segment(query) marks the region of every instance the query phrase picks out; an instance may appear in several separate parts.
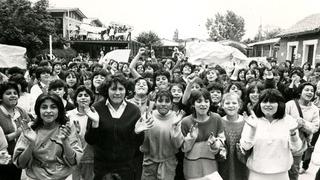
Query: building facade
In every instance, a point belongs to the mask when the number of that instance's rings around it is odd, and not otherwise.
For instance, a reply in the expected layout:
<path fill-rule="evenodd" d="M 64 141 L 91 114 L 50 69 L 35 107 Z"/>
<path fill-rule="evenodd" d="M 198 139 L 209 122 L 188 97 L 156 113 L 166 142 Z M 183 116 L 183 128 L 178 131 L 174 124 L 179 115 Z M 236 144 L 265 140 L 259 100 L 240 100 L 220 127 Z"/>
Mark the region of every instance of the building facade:
<path fill-rule="evenodd" d="M 314 14 L 305 18 L 298 22 L 290 28 L 282 32 L 277 36 L 281 38 L 280 41 L 280 45 L 278 55 L 278 60 L 281 61 L 289 60 L 297 66 L 301 66 L 305 63 L 309 63 L 313 66 L 320 62 L 320 46 L 319 42 L 320 38 L 320 14 Z"/>
<path fill-rule="evenodd" d="M 53 17 L 58 20 L 58 29 L 59 29 L 58 33 L 62 35 L 62 37 L 67 38 L 65 39 L 70 39 L 73 35 L 77 33 L 76 31 L 79 31 L 80 26 L 82 23 L 84 18 L 86 18 L 86 16 L 81 12 L 79 8 L 56 8 L 51 7 L 47 8 L 47 10 L 51 15 Z"/>

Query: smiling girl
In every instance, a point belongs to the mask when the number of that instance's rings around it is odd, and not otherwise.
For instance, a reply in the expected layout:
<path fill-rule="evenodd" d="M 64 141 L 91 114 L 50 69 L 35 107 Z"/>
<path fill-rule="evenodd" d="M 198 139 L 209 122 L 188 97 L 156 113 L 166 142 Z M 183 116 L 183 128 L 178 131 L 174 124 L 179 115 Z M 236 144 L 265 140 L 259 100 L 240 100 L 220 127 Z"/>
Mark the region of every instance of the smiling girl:
<path fill-rule="evenodd" d="M 94 155 L 92 146 L 88 145 L 85 140 L 84 138 L 87 127 L 88 120 L 89 118 L 87 114 L 86 115 L 87 109 L 89 109 L 90 108 L 94 100 L 94 95 L 92 91 L 84 86 L 83 84 L 76 89 L 74 98 L 73 100 L 75 103 L 76 108 L 72 110 L 67 112 L 68 116 L 70 119 L 71 124 L 74 124 L 81 141 L 81 143 L 83 150 L 83 156 L 79 164 L 75 170 L 72 175 L 73 179 L 74 180 L 78 180 L 83 179 L 88 180 L 92 180 L 94 176 L 93 167 L 93 163 Z"/>
<path fill-rule="evenodd" d="M 75 127 L 71 124 L 70 125 L 66 116 L 64 107 L 60 97 L 57 94 L 42 94 L 37 98 L 35 106 L 35 111 L 38 116 L 30 128 L 27 124 L 23 126 L 23 135 L 20 136 L 15 149 L 13 159 L 16 166 L 21 168 L 26 169 L 26 173 L 29 179 L 33 180 L 48 179 L 46 180 L 61 179 L 65 179 L 72 173 L 73 169 L 79 162 L 83 153 L 80 142 L 76 135 Z"/>
<path fill-rule="evenodd" d="M 148 81 L 145 79 L 141 77 L 140 77 L 135 81 L 134 92 L 134 97 L 130 99 L 128 99 L 128 101 L 133 103 L 139 107 L 141 114 L 145 113 L 147 111 L 150 104 L 150 102 L 148 98 L 148 94 L 150 91 L 151 87 Z"/>
<path fill-rule="evenodd" d="M 243 118 L 246 122 L 243 128 L 240 141 L 240 146 L 242 150 L 248 151 L 252 149 L 252 153 L 248 157 L 246 164 L 249 170 L 249 180 L 268 180 L 272 179 L 283 180 L 289 180 L 288 172 L 293 162 L 292 154 L 296 153 L 301 147 L 301 141 L 299 138 L 299 133 L 297 129 L 297 124 L 293 118 L 285 114 L 285 100 L 279 91 L 274 89 L 267 89 L 262 91 L 261 95 L 250 116 Z"/>
<path fill-rule="evenodd" d="M 177 164 L 177 160 L 175 155 L 178 151 L 183 141 L 183 137 L 181 133 L 179 124 L 181 117 L 176 116 L 175 112 L 171 110 L 172 108 L 172 96 L 169 91 L 164 91 L 160 90 L 156 96 L 156 104 L 155 102 L 156 109 L 152 113 L 151 118 L 153 123 L 145 129 L 145 134 L 144 141 L 140 149 L 144 154 L 143 169 L 142 176 L 142 180 L 156 179 L 163 180 L 173 180 L 175 176 L 175 171 Z M 139 129 L 142 123 L 137 122 L 136 129 Z"/>
<path fill-rule="evenodd" d="M 232 93 L 228 93 L 224 95 L 222 100 L 221 105 L 223 109 L 227 116 L 222 117 L 222 123 L 224 127 L 224 130 L 226 138 L 227 157 L 224 162 L 220 162 L 218 166 L 219 172 L 224 180 L 248 180 L 248 170 L 246 166 L 238 159 L 236 151 L 236 144 L 240 141 L 241 134 L 245 121 L 243 120 L 243 116 L 238 113 L 242 105 L 242 102 L 239 96 L 233 92 Z"/>
<path fill-rule="evenodd" d="M 215 157 L 224 147 L 224 142 L 225 138 L 223 130 L 223 126 L 221 121 L 221 117 L 215 113 L 211 113 L 209 110 L 211 103 L 211 99 L 210 94 L 207 90 L 202 88 L 198 91 L 192 91 L 190 98 L 190 103 L 192 107 L 192 114 L 182 119 L 181 130 L 183 134 L 184 138 L 182 149 L 185 154 L 184 162 L 183 166 L 184 170 L 184 175 L 186 179 L 207 179 L 214 178 L 221 179 L 221 178 L 217 171 L 218 167 L 217 162 Z"/>
<path fill-rule="evenodd" d="M 289 172 L 289 174 L 293 179 L 294 177 L 298 178 L 299 174 L 300 163 L 304 152 L 307 148 L 309 139 L 312 134 L 316 132 L 319 128 L 319 121 L 320 123 L 319 114 L 319 109 L 312 102 L 316 91 L 316 87 L 311 83 L 307 82 L 301 84 L 298 89 L 300 95 L 298 100 L 291 100 L 286 103 L 286 113 L 290 115 L 297 120 L 300 133 L 300 137 L 302 141 L 302 147 L 298 152 L 294 154 L 294 163 Z M 300 106 L 302 117 L 301 116 L 298 109 L 298 105 Z"/>
<path fill-rule="evenodd" d="M 20 120 L 25 119 L 26 121 L 30 121 L 30 119 L 25 111 L 21 108 L 17 106 L 19 95 L 19 89 L 17 85 L 13 82 L 8 82 L 0 83 L 0 128 L 2 128 L 8 145 L 7 150 L 8 150 L 8 154 L 12 156 L 18 139 L 22 131 L 22 126 L 21 128 Z M 10 161 L 8 164 L 0 165 L 1 179 L 6 180 L 16 180 L 20 179 L 21 169 L 17 168 L 10 159 Z"/>

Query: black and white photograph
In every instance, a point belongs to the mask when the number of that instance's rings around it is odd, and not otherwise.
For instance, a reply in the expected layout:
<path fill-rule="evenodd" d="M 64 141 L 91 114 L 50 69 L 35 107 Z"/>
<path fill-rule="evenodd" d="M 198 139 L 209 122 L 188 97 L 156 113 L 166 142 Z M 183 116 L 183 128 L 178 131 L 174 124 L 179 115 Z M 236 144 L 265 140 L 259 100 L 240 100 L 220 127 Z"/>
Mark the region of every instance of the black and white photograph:
<path fill-rule="evenodd" d="M 198 0 L 89 0 L 0 0 L 0 180 L 320 180 L 320 76 L 320 1 L 314 0 Z"/>

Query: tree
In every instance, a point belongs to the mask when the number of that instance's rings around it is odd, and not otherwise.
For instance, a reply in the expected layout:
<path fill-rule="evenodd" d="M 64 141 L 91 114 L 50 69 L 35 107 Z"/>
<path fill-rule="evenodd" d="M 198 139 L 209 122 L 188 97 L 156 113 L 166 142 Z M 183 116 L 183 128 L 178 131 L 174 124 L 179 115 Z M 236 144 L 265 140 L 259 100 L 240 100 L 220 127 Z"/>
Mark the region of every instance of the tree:
<path fill-rule="evenodd" d="M 0 3 L 0 42 L 5 44 L 22 46 L 27 48 L 27 55 L 30 57 L 35 57 L 40 50 L 47 48 L 49 45 L 49 35 L 52 35 L 53 39 L 53 42 L 61 42 L 63 39 L 56 34 L 56 30 L 57 30 L 55 25 L 56 21 L 46 10 L 48 6 L 48 0 L 42 0 L 38 1 L 32 5 L 30 1 L 26 0 L 7 0 Z"/>
<path fill-rule="evenodd" d="M 261 24 L 259 27 L 259 31 L 258 32 L 255 36 L 254 39 L 255 42 L 274 38 L 283 30 L 280 28 L 275 26 L 267 25 L 262 28 Z"/>
<path fill-rule="evenodd" d="M 268 29 L 264 30 L 264 34 L 266 39 L 270 39 L 274 38 L 279 34 L 281 34 L 279 33 L 283 30 L 282 29 L 278 27 L 276 28 Z"/>
<path fill-rule="evenodd" d="M 173 39 L 174 41 L 178 42 L 179 40 L 179 32 L 177 28 L 174 32 Z"/>
<path fill-rule="evenodd" d="M 245 23 L 244 19 L 240 16 L 236 15 L 233 11 L 226 11 L 228 12 L 224 15 L 223 15 L 219 13 L 216 14 L 214 19 L 210 18 L 207 19 L 206 26 L 207 29 L 209 34 L 209 40 L 211 40 L 218 41 L 227 39 L 236 41 L 240 41 L 244 34 L 245 34 L 245 30 L 244 29 Z"/>
<path fill-rule="evenodd" d="M 151 31 L 147 32 L 143 32 L 139 34 L 136 38 L 137 41 L 144 44 L 149 47 L 152 46 L 157 46 L 161 45 L 161 41 L 159 37 L 155 32 Z"/>

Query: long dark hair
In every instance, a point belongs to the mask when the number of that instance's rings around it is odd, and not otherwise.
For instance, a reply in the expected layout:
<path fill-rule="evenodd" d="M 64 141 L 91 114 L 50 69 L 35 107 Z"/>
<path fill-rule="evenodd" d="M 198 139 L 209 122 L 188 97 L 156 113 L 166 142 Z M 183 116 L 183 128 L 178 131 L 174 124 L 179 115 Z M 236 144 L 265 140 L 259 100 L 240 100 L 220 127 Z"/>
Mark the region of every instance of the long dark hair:
<path fill-rule="evenodd" d="M 267 102 L 278 103 L 278 107 L 277 111 L 273 116 L 273 118 L 277 119 L 281 119 L 284 117 L 285 113 L 285 100 L 282 95 L 278 90 L 274 89 L 266 89 L 261 92 L 261 95 L 258 102 L 254 107 L 253 109 L 255 113 L 258 118 L 263 117 L 265 116 L 262 111 L 261 108 L 261 103 L 263 102 Z"/>
<path fill-rule="evenodd" d="M 196 109 L 195 111 L 194 105 L 197 100 L 202 97 L 204 97 L 204 99 L 208 99 L 210 104 L 209 107 L 211 106 L 212 104 L 211 96 L 209 92 L 205 88 L 201 88 L 201 89 L 196 91 L 192 91 L 191 95 L 190 96 L 189 103 L 187 104 L 191 105 L 192 115 L 193 117 L 197 118 L 196 113 Z M 209 108 L 208 113 L 209 116 L 210 113 L 210 108 Z"/>
<path fill-rule="evenodd" d="M 37 117 L 34 122 L 34 124 L 30 127 L 34 130 L 35 130 L 41 126 L 43 125 L 43 119 L 41 119 L 40 111 L 40 107 L 45 100 L 50 100 L 57 105 L 58 109 L 58 116 L 56 120 L 57 123 L 61 125 L 65 125 L 68 120 L 68 119 L 66 116 L 66 112 L 62 101 L 60 97 L 57 95 L 53 93 L 41 93 L 43 94 L 39 95 L 36 101 L 34 109 L 35 113 L 36 113 Z"/>

